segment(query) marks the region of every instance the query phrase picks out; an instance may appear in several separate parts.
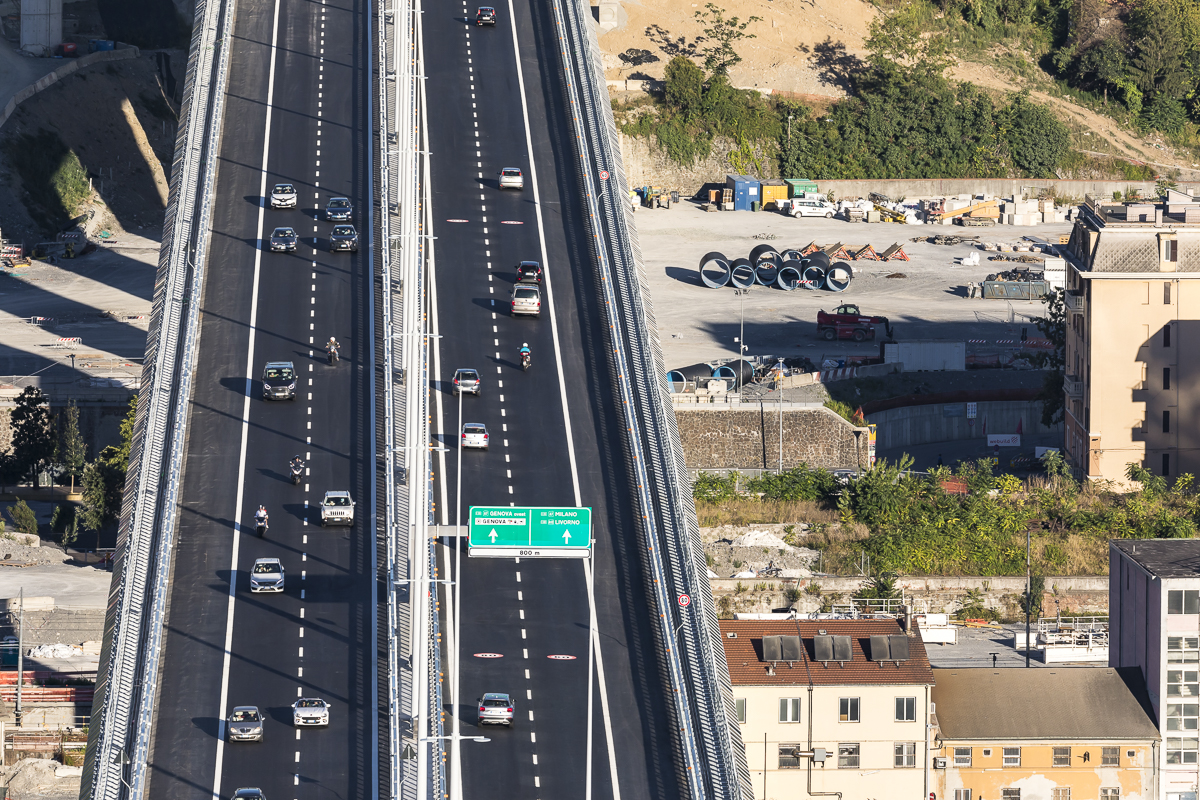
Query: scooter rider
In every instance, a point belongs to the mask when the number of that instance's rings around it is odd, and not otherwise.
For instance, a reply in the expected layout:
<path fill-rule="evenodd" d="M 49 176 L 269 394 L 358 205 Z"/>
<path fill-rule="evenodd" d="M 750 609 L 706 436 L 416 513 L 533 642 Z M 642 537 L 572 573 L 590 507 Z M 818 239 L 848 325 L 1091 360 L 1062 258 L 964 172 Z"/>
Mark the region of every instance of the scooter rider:
<path fill-rule="evenodd" d="M 340 345 L 332 335 L 326 345 L 327 354 L 334 359 L 338 358 Z"/>
<path fill-rule="evenodd" d="M 289 466 L 295 482 L 302 473 L 305 465 L 305 463 L 297 453 L 289 463 Z"/>
<path fill-rule="evenodd" d="M 519 351 L 520 358 L 523 365 L 527 360 L 531 362 L 531 351 L 527 343 L 523 343 Z"/>
<path fill-rule="evenodd" d="M 263 505 L 260 505 L 255 514 L 255 519 L 256 529 L 260 529 L 260 536 L 262 531 L 265 531 L 269 526 L 268 519 L 268 515 Z"/>

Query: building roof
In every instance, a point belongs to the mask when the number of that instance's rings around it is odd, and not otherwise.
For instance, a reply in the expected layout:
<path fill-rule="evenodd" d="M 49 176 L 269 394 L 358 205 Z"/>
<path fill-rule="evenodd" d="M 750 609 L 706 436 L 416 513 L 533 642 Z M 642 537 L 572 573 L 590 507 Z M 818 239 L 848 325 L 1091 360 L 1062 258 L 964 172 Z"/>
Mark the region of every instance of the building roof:
<path fill-rule="evenodd" d="M 919 636 L 909 637 L 909 658 L 899 663 L 868 660 L 871 636 L 904 635 L 898 623 L 892 619 L 876 620 L 720 620 L 720 629 L 732 685 L 807 685 L 810 679 L 814 685 L 933 684 L 933 675 L 923 643 Z M 772 676 L 767 669 L 773 664 L 763 660 L 763 636 L 800 636 L 802 640 L 801 661 L 774 662 Z M 823 631 L 829 635 L 851 637 L 851 659 L 842 666 L 835 662 L 824 664 L 816 659 L 813 639 Z"/>
<path fill-rule="evenodd" d="M 1110 546 L 1120 551 L 1154 576 L 1161 578 L 1200 578 L 1200 539 L 1126 539 L 1110 541 Z"/>
<path fill-rule="evenodd" d="M 1043 740 L 1050 739 L 1084 741 L 1107 740 L 1138 741 L 1157 740 L 1159 736 L 1139 668 L 1070 667 L 1050 669 L 934 669 L 936 684 L 931 692 L 943 740 Z"/>

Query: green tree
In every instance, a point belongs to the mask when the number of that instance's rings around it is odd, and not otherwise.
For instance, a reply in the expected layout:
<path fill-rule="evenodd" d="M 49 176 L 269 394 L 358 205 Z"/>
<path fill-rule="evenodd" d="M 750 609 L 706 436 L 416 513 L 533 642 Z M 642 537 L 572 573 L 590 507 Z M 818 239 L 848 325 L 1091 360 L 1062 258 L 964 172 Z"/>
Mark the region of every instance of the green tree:
<path fill-rule="evenodd" d="M 36 535 L 38 532 L 38 525 L 36 515 L 23 499 L 13 505 L 9 506 L 7 510 L 9 516 L 12 520 L 17 530 L 23 533 Z"/>
<path fill-rule="evenodd" d="M 5 450 L 0 452 L 0 493 L 7 492 L 7 487 L 18 483 L 24 474 L 24 471 L 11 451 Z"/>
<path fill-rule="evenodd" d="M 123 479 L 128 466 L 136 420 L 136 416 L 138 404 L 138 397 L 135 393 L 130 399 L 127 413 L 123 419 L 120 428 L 121 441 L 112 459 L 112 465 L 120 471 Z"/>
<path fill-rule="evenodd" d="M 1184 68 L 1188 51 L 1183 22 L 1172 3 L 1161 0 L 1146 0 L 1133 5 L 1128 27 L 1133 39 L 1133 54 L 1129 65 L 1131 77 L 1142 92 L 1149 97 L 1161 94 L 1176 98 L 1182 95 L 1187 81 L 1187 72 Z"/>
<path fill-rule="evenodd" d="M 1064 368 L 1066 329 L 1065 303 L 1063 290 L 1056 290 L 1042 297 L 1042 302 L 1047 308 L 1046 316 L 1035 319 L 1036 328 L 1055 346 L 1048 357 L 1048 363 L 1051 369 L 1044 377 L 1043 386 L 1039 398 L 1042 403 L 1041 421 L 1043 425 L 1052 426 L 1062 421 L 1064 410 Z"/>
<path fill-rule="evenodd" d="M 908 3 L 898 10 L 877 16 L 871 23 L 865 44 L 868 52 L 867 62 L 882 84 L 892 83 L 899 77 L 918 79 L 935 77 L 940 79 L 952 62 L 949 53 L 949 39 L 943 34 L 930 32 L 922 15 L 923 7 L 915 3 Z"/>
<path fill-rule="evenodd" d="M 665 86 L 664 90 L 667 101 L 678 109 L 686 121 L 691 121 L 701 110 L 704 92 L 704 72 L 688 58 L 681 55 L 675 57 L 667 64 L 665 72 Z"/>
<path fill-rule="evenodd" d="M 1007 125 L 1006 142 L 1014 166 L 1023 173 L 1031 177 L 1054 177 L 1056 168 L 1070 151 L 1070 137 L 1066 127 L 1047 108 L 1030 102 L 1027 95 L 1023 93 L 1016 96 L 1006 109 Z"/>
<path fill-rule="evenodd" d="M 23 474 L 31 477 L 35 488 L 39 487 L 40 472 L 50 463 L 55 451 L 55 441 L 51 427 L 51 417 L 46 399 L 39 389 L 29 386 L 19 395 L 11 415 L 13 430 L 13 444 L 14 454 Z"/>
<path fill-rule="evenodd" d="M 86 461 L 86 446 L 80 433 L 79 426 L 79 410 L 73 400 L 68 403 L 65 414 L 65 424 L 59 439 L 56 459 L 71 477 L 70 490 L 73 494 L 75 478 L 81 473 Z"/>
<path fill-rule="evenodd" d="M 97 531 L 110 522 L 115 521 L 120 513 L 125 481 L 125 471 L 121 466 L 121 458 L 119 448 L 112 446 L 103 449 L 98 457 L 84 468 L 82 483 L 82 509 L 79 515 L 83 525 L 87 530 Z"/>
<path fill-rule="evenodd" d="M 737 17 L 726 18 L 721 8 L 713 2 L 708 2 L 704 10 L 694 12 L 695 18 L 705 25 L 704 31 L 706 43 L 702 50 L 705 60 L 704 68 L 711 75 L 728 75 L 728 68 L 738 63 L 743 59 L 736 52 L 735 45 L 742 40 L 756 38 L 755 34 L 745 32 L 751 23 L 763 21 L 761 17 L 752 16 L 743 22 Z"/>

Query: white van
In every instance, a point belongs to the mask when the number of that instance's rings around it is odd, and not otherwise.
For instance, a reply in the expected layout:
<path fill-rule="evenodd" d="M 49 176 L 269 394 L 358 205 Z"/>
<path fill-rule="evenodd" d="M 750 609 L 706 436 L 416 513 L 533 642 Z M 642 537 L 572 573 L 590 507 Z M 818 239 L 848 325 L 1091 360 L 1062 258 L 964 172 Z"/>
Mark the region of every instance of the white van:
<path fill-rule="evenodd" d="M 825 200 L 818 197 L 796 197 L 790 201 L 789 213 L 794 217 L 824 217 L 828 219 L 833 218 L 836 212 L 836 208 Z"/>

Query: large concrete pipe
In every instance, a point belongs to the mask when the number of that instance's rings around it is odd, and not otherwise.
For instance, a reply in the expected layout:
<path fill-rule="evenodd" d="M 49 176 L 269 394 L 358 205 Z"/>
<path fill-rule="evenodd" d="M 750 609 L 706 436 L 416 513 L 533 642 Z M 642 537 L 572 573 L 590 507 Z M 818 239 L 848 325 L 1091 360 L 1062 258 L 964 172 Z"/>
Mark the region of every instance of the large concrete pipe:
<path fill-rule="evenodd" d="M 754 376 L 754 366 L 743 360 L 738 360 L 713 368 L 711 377 L 731 381 L 733 386 L 740 388 L 744 384 L 752 381 Z"/>
<path fill-rule="evenodd" d="M 701 258 L 699 268 L 701 280 L 707 288 L 720 288 L 728 284 L 731 276 L 731 269 L 728 261 L 722 253 L 716 252 L 710 252 Z"/>
<path fill-rule="evenodd" d="M 786 291 L 792 291 L 801 285 L 803 267 L 800 261 L 796 260 L 786 260 L 777 272 L 776 285 L 780 288 Z"/>
<path fill-rule="evenodd" d="M 850 284 L 853 276 L 851 267 L 845 262 L 835 262 L 826 273 L 825 288 L 834 292 L 842 292 L 846 290 Z"/>
<path fill-rule="evenodd" d="M 731 264 L 731 269 L 730 284 L 736 288 L 741 289 L 747 289 L 753 286 L 756 281 L 755 271 L 750 261 L 744 258 L 737 258 Z"/>
<path fill-rule="evenodd" d="M 824 268 L 820 266 L 810 265 L 803 268 L 801 285 L 805 288 L 811 290 L 819 288 L 824 285 L 826 273 Z"/>
<path fill-rule="evenodd" d="M 749 260 L 756 266 L 764 260 L 773 260 L 777 263 L 781 263 L 782 260 L 774 247 L 768 244 L 761 244 L 752 249 L 749 256 Z"/>

